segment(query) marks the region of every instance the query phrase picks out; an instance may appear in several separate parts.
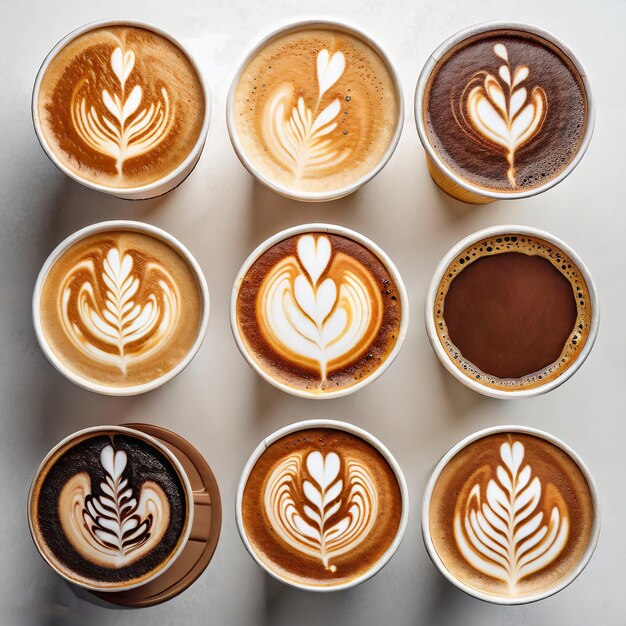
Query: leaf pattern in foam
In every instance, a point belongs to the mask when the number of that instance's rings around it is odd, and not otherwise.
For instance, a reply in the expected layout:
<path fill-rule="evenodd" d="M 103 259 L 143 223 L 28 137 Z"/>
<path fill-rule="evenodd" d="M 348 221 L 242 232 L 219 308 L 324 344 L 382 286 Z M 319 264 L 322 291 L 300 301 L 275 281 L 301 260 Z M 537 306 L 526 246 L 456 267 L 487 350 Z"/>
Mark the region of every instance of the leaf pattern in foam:
<path fill-rule="evenodd" d="M 537 476 L 531 479 L 532 471 L 529 463 L 522 468 L 525 452 L 523 444 L 519 441 L 503 443 L 500 449 L 500 455 L 503 465 L 498 465 L 495 472 L 496 476 L 489 481 L 483 498 L 479 482 L 470 489 L 464 511 L 457 510 L 454 519 L 454 534 L 459 550 L 469 565 L 481 572 L 506 583 L 512 593 L 521 580 L 551 564 L 556 560 L 566 545 L 569 535 L 569 521 L 563 500 L 551 508 L 549 521 L 544 524 L 544 512 L 539 509 L 543 485 Z"/>

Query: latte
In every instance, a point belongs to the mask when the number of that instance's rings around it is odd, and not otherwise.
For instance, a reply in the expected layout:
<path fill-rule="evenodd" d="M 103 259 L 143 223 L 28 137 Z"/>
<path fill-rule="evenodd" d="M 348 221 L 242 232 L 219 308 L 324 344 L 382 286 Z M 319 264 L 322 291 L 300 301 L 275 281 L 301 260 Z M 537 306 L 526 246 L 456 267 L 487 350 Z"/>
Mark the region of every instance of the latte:
<path fill-rule="evenodd" d="M 164 447 L 135 431 L 116 427 L 83 431 L 67 439 L 50 453 L 34 479 L 29 499 L 29 518 L 34 541 L 45 560 L 58 572 L 71 582 L 94 590 L 113 591 L 125 590 L 145 583 L 166 569 L 182 550 L 190 531 L 193 515 L 190 486 L 182 469 Z"/>
<path fill-rule="evenodd" d="M 404 491 L 398 482 L 403 480 L 379 449 L 354 432 L 337 427 L 307 427 L 309 423 L 305 422 L 288 429 L 288 433 L 265 442 L 248 473 L 244 472 L 240 486 L 241 499 L 238 510 L 241 535 L 252 555 L 264 568 L 284 582 L 306 589 L 319 590 L 347 587 L 370 577 L 391 557 L 401 538 L 407 514 Z"/>
<path fill-rule="evenodd" d="M 585 268 L 581 268 L 569 253 L 554 242 L 514 228 L 509 232 L 493 229 L 470 236 L 468 245 L 451 250 L 449 265 L 441 272 L 431 308 L 427 313 L 448 363 L 464 377 L 496 391 L 511 392 L 536 389 L 562 378 L 574 365 L 578 366 L 591 348 L 597 328 L 597 315 L 592 296 L 593 286 L 589 284 Z"/>
<path fill-rule="evenodd" d="M 230 102 L 232 117 L 229 121 L 231 138 L 243 161 L 265 181 L 287 195 L 348 193 L 357 181 L 374 175 L 383 165 L 398 140 L 401 123 L 401 96 L 395 76 L 382 52 L 347 28 L 323 23 L 318 27 L 296 26 L 281 30 L 260 46 L 247 60 L 231 87 Z"/>
<path fill-rule="evenodd" d="M 163 238 L 145 226 L 111 222 L 88 229 L 86 235 L 73 236 L 71 244 L 61 244 L 62 251 L 55 251 L 41 273 L 34 301 L 36 321 L 44 351 L 75 382 L 105 393 L 135 393 L 144 385 L 160 379 L 164 382 L 196 351 L 203 337 L 207 316 L 204 279 L 182 254 Z"/>
<path fill-rule="evenodd" d="M 586 564 L 594 548 L 598 530 L 594 493 L 586 477 L 586 472 L 566 450 L 548 438 L 530 432 L 522 432 L 515 430 L 486 433 L 451 451 L 436 470 L 427 491 L 423 524 L 428 547 L 437 565 L 467 592 L 495 602 L 518 603 L 535 600 L 552 594 L 571 582 Z"/>
<path fill-rule="evenodd" d="M 408 306 L 402 282 L 391 262 L 367 240 L 347 229 L 313 224 L 279 233 L 255 251 L 244 265 L 235 283 L 231 308 L 231 322 L 236 339 L 244 356 L 264 378 L 285 391 L 304 396 L 330 397 L 352 391 L 381 374 L 399 351 L 408 324 Z"/>
<path fill-rule="evenodd" d="M 45 148 L 51 152 L 61 165 L 81 181 L 114 189 L 130 189 L 152 184 L 166 177 L 182 164 L 193 151 L 201 136 L 207 105 L 201 80 L 195 67 L 184 52 L 169 38 L 146 28 L 116 23 L 82 32 L 67 42 L 44 66 L 36 88 L 36 127 Z"/>
<path fill-rule="evenodd" d="M 492 197 L 505 197 L 509 194 L 522 195 L 550 186 L 577 162 L 586 148 L 593 124 L 586 77 L 578 61 L 559 41 L 535 28 L 520 25 L 500 28 L 487 25 L 472 28 L 454 37 L 434 54 L 418 86 L 421 109 L 416 113 L 423 143 L 438 164 L 429 163 L 437 183 L 442 176 L 437 169 L 450 173 L 477 193 L 496 193 Z"/>

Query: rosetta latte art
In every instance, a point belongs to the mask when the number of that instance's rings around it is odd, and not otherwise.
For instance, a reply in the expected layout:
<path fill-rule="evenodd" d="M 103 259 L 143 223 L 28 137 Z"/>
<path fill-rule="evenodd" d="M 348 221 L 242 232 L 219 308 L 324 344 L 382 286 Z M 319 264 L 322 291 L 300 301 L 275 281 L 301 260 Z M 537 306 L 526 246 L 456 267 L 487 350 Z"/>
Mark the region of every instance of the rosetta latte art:
<path fill-rule="evenodd" d="M 126 452 L 114 449 L 112 445 L 106 445 L 100 455 L 100 462 L 106 478 L 99 486 L 101 493 L 97 495 L 93 493 L 90 477 L 85 471 L 77 474 L 63 487 L 59 499 L 59 510 L 68 513 L 61 515 L 61 525 L 65 535 L 76 551 L 89 561 L 104 567 L 121 568 L 129 565 L 149 553 L 161 541 L 169 523 L 170 511 L 167 497 L 159 485 L 151 481 L 144 482 L 139 489 L 133 490 L 129 483 L 129 478 L 124 475 L 129 460 Z"/>
<path fill-rule="evenodd" d="M 126 375 L 128 367 L 156 353 L 168 340 L 176 328 L 180 316 L 181 298 L 175 282 L 166 269 L 155 261 L 142 258 L 139 252 L 124 252 L 113 246 L 102 259 L 95 255 L 83 259 L 69 270 L 60 290 L 60 317 L 66 335 L 74 347 L 97 363 L 119 369 L 122 375 Z"/>
<path fill-rule="evenodd" d="M 542 493 L 542 484 L 538 477 L 532 478 L 532 468 L 527 464 L 522 468 L 525 453 L 523 443 L 516 441 L 512 443 L 503 443 L 500 449 L 500 455 L 503 465 L 497 466 L 495 478 L 490 479 L 484 494 L 478 482 L 472 487 L 465 505 L 460 511 L 458 506 L 454 519 L 454 535 L 459 549 L 468 564 L 482 573 L 502 581 L 513 591 L 522 579 L 554 563 L 566 546 L 569 535 L 569 521 L 566 506 L 560 494 L 552 495 L 553 506 L 550 511 L 539 510 Z"/>
<path fill-rule="evenodd" d="M 318 451 L 314 451 L 305 456 L 297 454 L 288 457 L 277 466 L 268 479 L 264 499 L 265 511 L 271 525 L 282 540 L 297 551 L 319 560 L 328 571 L 335 572 L 337 567 L 331 562 L 341 555 L 348 553 L 365 540 L 372 529 L 378 515 L 378 497 L 373 480 L 368 471 L 362 464 L 349 458 L 343 458 L 333 451 L 325 455 Z"/>
<path fill-rule="evenodd" d="M 146 154 L 156 148 L 166 139 L 174 119 L 174 109 L 165 87 L 160 88 L 160 99 L 140 109 L 143 97 L 143 89 L 139 84 L 128 90 L 126 84 L 135 64 L 135 53 L 131 50 L 124 50 L 117 46 L 112 53 L 110 62 L 111 68 L 118 82 L 118 93 L 110 93 L 106 88 L 101 91 L 101 100 L 108 115 L 98 113 L 95 106 L 90 102 L 91 94 L 84 95 L 80 88 L 75 91 L 71 104 L 71 113 L 73 125 L 82 141 L 94 150 L 115 160 L 117 172 L 121 175 L 124 162 L 129 159 Z M 89 81 L 85 79 L 84 84 L 88 85 Z"/>
<path fill-rule="evenodd" d="M 453 104 L 453 112 L 456 120 L 467 135 L 475 141 L 490 150 L 500 151 L 504 150 L 508 164 L 507 177 L 511 186 L 516 188 L 515 154 L 520 147 L 533 139 L 541 131 L 547 112 L 548 106 L 546 92 L 539 86 L 534 86 L 530 92 L 522 84 L 531 74 L 527 65 L 519 65 L 512 73 L 506 46 L 502 44 L 495 44 L 494 53 L 506 63 L 501 65 L 498 72 L 500 80 L 492 74 L 483 70 L 473 75 L 460 97 L 457 111 Z"/>

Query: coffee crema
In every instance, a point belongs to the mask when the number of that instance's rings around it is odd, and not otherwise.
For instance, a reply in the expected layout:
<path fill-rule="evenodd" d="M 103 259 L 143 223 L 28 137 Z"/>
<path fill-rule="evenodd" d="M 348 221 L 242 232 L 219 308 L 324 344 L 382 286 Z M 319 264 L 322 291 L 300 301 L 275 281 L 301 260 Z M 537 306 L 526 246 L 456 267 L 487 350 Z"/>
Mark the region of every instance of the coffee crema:
<path fill-rule="evenodd" d="M 111 230 L 90 235 L 66 249 L 51 267 L 43 282 L 39 305 L 40 322 L 44 338 L 54 355 L 77 376 L 89 382 L 112 387 L 129 387 L 146 383 L 165 375 L 184 359 L 196 341 L 200 328 L 204 304 L 195 274 L 180 254 L 162 240 L 148 234 L 126 230 Z"/>
<path fill-rule="evenodd" d="M 505 432 L 485 436 L 467 445 L 448 462 L 436 481 L 430 501 L 428 516 L 430 535 L 437 554 L 450 574 L 460 582 L 480 592 L 495 596 L 522 598 L 550 591 L 555 588 L 576 569 L 590 542 L 594 520 L 594 506 L 590 487 L 580 467 L 565 451 L 541 437 L 515 432 Z"/>
<path fill-rule="evenodd" d="M 73 582 L 93 588 L 113 590 L 139 584 L 155 575 L 169 563 L 179 547 L 187 528 L 189 503 L 183 482 L 177 470 L 167 457 L 147 440 L 129 434 L 105 430 L 85 434 L 69 441 L 50 458 L 35 479 L 29 504 L 31 527 L 37 546 L 44 556 L 56 569 Z"/>
<path fill-rule="evenodd" d="M 244 152 L 259 173 L 271 181 L 300 192 L 322 192 L 345 188 L 370 173 L 380 162 L 391 144 L 398 122 L 400 104 L 393 77 L 385 62 L 374 49 L 356 36 L 337 30 L 320 28 L 285 33 L 270 41 L 245 67 L 235 88 L 233 112 L 235 130 Z"/>
<path fill-rule="evenodd" d="M 555 245 L 540 238 L 523 234 L 510 233 L 497 235 L 477 241 L 461 252 L 444 272 L 435 297 L 433 314 L 438 337 L 450 360 L 462 373 L 489 387 L 506 391 L 514 391 L 534 388 L 552 381 L 565 372 L 578 358 L 589 336 L 592 312 L 589 290 L 582 273 L 570 257 Z"/>
<path fill-rule="evenodd" d="M 540 187 L 556 177 L 571 163 L 580 147 L 587 123 L 587 96 L 581 76 L 574 64 L 560 48 L 543 37 L 526 31 L 509 28 L 488 31 L 472 36 L 453 47 L 439 61 L 427 81 L 422 112 L 428 140 L 445 165 L 466 182 L 488 190 L 515 193 Z"/>
<path fill-rule="evenodd" d="M 324 394 L 353 386 L 374 373 L 386 361 L 397 342 L 402 316 L 402 305 L 399 289 L 390 273 L 378 257 L 363 245 L 344 236 L 322 232 L 310 232 L 289 237 L 275 244 L 256 259 L 241 281 L 237 297 L 235 323 L 246 352 L 262 370 L 275 381 L 296 389 L 316 394 Z"/>
<path fill-rule="evenodd" d="M 356 435 L 334 428 L 315 428 L 293 432 L 270 444 L 253 467 L 246 482 L 241 505 L 244 532 L 256 556 L 277 576 L 296 584 L 320 587 L 331 587 L 347 583 L 365 574 L 377 564 L 393 543 L 399 530 L 403 506 L 401 491 L 393 469 L 378 450 Z"/>
<path fill-rule="evenodd" d="M 163 178 L 178 167 L 191 152 L 199 138 L 205 114 L 206 103 L 200 77 L 184 52 L 169 39 L 145 28 L 110 25 L 85 32 L 66 44 L 50 62 L 41 81 L 37 105 L 41 131 L 50 149 L 63 165 L 79 177 L 91 183 L 117 188 L 131 188 L 150 184 Z"/>

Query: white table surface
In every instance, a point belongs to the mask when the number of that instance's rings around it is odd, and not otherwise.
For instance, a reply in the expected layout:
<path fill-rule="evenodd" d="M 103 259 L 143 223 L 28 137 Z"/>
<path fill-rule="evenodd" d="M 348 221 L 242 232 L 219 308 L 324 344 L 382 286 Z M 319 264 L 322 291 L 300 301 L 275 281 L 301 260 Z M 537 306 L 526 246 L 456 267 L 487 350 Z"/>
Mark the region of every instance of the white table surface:
<path fill-rule="evenodd" d="M 254 624 L 437 625 L 626 624 L 626 493 L 626 417 L 623 400 L 626 363 L 623 235 L 626 223 L 622 192 L 626 136 L 624 51 L 625 1 L 474 0 L 318 1 L 316 11 L 302 3 L 274 0 L 246 4 L 240 0 L 42 1 L 0 0 L 0 346 L 1 429 L 0 434 L 0 623 L 9 625 L 200 624 L 244 626 Z M 26 521 L 26 494 L 35 469 L 47 451 L 65 435 L 90 425 L 144 421 L 176 430 L 204 454 L 219 480 L 224 511 L 221 539 L 212 562 L 198 581 L 182 595 L 158 607 L 123 611 L 95 601 L 64 582 L 43 563 L 31 542 Z M 556 33 L 575 50 L 587 68 L 597 100 L 596 133 L 581 164 L 563 184 L 535 198 L 476 207 L 456 202 L 437 190 L 429 178 L 414 123 L 412 101 L 417 76 L 428 55 L 448 36 L 471 23 L 499 19 L 526 21 Z M 312 14 L 334 16 L 360 25 L 384 45 L 399 68 L 407 107 L 404 131 L 395 155 L 383 172 L 360 192 L 332 204 L 304 205 L 280 197 L 253 182 L 230 148 L 223 109 L 230 80 L 247 48 L 278 22 Z M 570 587 L 550 599 L 524 607 L 496 607 L 468 597 L 449 584 L 430 563 L 420 536 L 420 501 L 426 481 L 439 456 L 464 436 L 486 426 L 515 422 L 545 429 L 571 444 L 585 460 L 596 479 L 604 514 L 599 546 L 587 569 Z M 41 60 L 58 40 L 80 24 L 107 17 L 143 18 L 175 34 L 196 56 L 211 88 L 213 111 L 206 147 L 196 170 L 180 188 L 157 200 L 131 203 L 93 192 L 68 179 L 49 162 L 35 139 L 30 116 L 31 87 Z M 240 356 L 229 330 L 228 303 L 234 274 L 253 247 L 282 228 L 314 220 L 346 225 L 374 239 L 393 259 L 404 278 L 410 296 L 411 320 L 408 336 L 398 359 L 380 380 L 349 397 L 319 403 L 288 396 L 259 379 Z M 60 376 L 46 360 L 35 340 L 30 313 L 32 287 L 41 265 L 58 242 L 82 226 L 117 217 L 143 220 L 168 230 L 188 246 L 206 273 L 212 304 L 208 335 L 199 355 L 177 379 L 142 397 L 110 398 L 83 391 Z M 424 294 L 436 264 L 452 244 L 474 230 L 500 223 L 521 223 L 549 230 L 572 245 L 589 267 L 597 283 L 603 315 L 598 341 L 587 362 L 568 383 L 543 397 L 501 402 L 475 394 L 453 379 L 436 360 L 423 329 Z M 398 553 L 379 575 L 353 590 L 324 595 L 295 591 L 267 577 L 245 552 L 234 523 L 234 496 L 241 468 L 262 437 L 293 421 L 321 416 L 348 420 L 372 432 L 391 448 L 405 472 L 412 502 L 408 531 Z"/>

